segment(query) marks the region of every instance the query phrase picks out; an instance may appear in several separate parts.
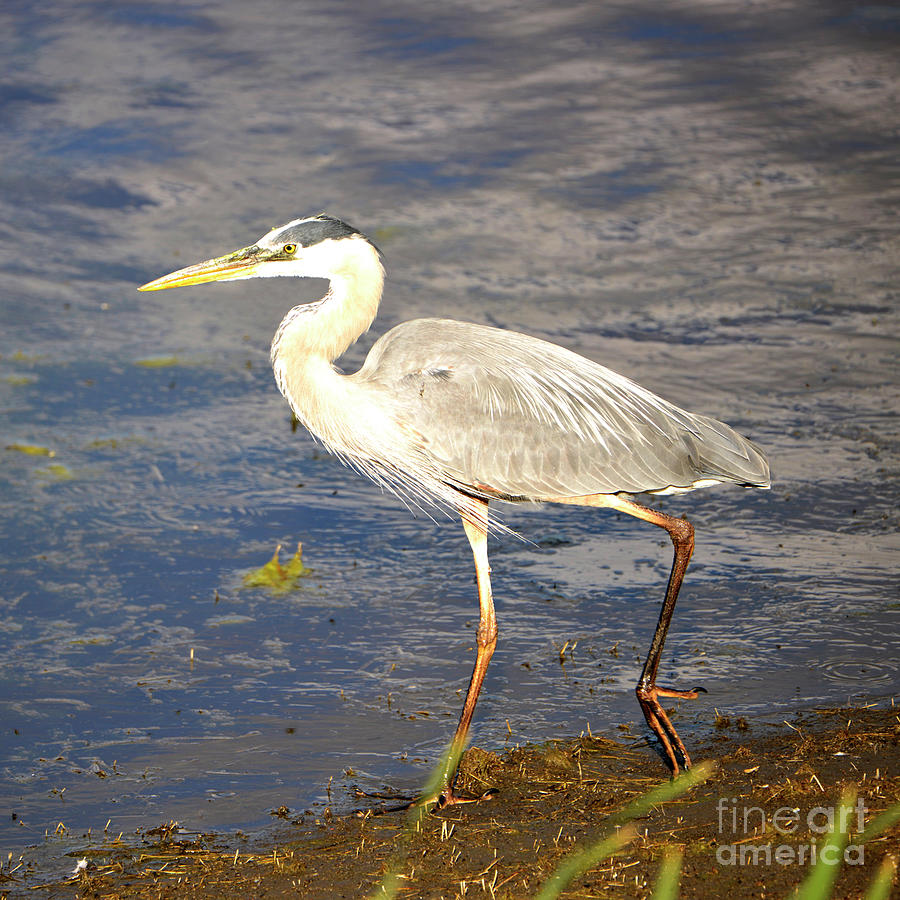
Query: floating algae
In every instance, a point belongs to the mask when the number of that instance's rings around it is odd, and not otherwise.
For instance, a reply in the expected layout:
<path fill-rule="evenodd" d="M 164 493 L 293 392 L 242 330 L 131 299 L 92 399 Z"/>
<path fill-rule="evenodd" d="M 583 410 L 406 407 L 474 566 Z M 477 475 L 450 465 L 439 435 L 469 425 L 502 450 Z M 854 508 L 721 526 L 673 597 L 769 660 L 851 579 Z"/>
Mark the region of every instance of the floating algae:
<path fill-rule="evenodd" d="M 298 588 L 300 579 L 312 571 L 302 563 L 302 544 L 298 543 L 294 556 L 284 566 L 280 562 L 279 556 L 282 546 L 278 545 L 272 558 L 260 568 L 252 571 L 245 575 L 242 581 L 243 587 L 263 587 L 275 594 L 282 594 Z"/>

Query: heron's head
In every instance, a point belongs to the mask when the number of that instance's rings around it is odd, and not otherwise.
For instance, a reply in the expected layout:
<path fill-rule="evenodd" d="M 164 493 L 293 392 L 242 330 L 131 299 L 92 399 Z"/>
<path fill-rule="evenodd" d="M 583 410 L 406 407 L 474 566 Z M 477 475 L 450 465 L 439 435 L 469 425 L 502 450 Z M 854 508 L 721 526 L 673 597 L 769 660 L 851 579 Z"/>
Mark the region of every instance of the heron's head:
<path fill-rule="evenodd" d="M 380 266 L 378 250 L 362 233 L 338 219 L 324 215 L 295 220 L 272 230 L 252 245 L 222 256 L 183 268 L 141 286 L 138 290 L 149 291 L 219 281 L 230 281 L 259 277 L 288 276 L 332 278 L 349 275 L 374 262 Z"/>

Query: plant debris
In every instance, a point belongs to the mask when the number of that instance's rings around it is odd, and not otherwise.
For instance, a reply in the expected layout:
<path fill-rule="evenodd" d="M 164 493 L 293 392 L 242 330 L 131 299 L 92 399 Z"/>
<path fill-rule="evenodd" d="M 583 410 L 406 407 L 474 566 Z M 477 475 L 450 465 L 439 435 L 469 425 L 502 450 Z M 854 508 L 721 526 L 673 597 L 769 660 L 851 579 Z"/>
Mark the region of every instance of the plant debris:
<path fill-rule="evenodd" d="M 463 755 L 459 788 L 467 796 L 490 795 L 493 799 L 435 810 L 412 821 L 407 812 L 385 800 L 349 815 L 301 816 L 286 824 L 287 807 L 278 808 L 279 837 L 269 845 L 252 847 L 232 835 L 186 835 L 174 821 L 145 833 L 145 846 L 128 848 L 120 841 L 73 851 L 73 858 L 91 860 L 74 878 L 52 888 L 54 898 L 216 898 L 302 897 L 306 900 L 377 897 L 384 878 L 392 876 L 398 897 L 532 899 L 563 861 L 613 832 L 623 807 L 667 780 L 662 762 L 643 741 L 628 747 L 609 739 L 585 737 L 519 747 L 501 756 L 475 747 Z M 811 869 L 799 856 L 826 839 L 821 829 L 847 787 L 855 789 L 859 799 L 849 822 L 849 845 L 864 861 L 842 865 L 833 896 L 861 897 L 881 864 L 900 853 L 900 829 L 895 820 L 870 839 L 860 834 L 900 799 L 900 710 L 891 707 L 814 710 L 787 723 L 752 722 L 752 730 L 710 728 L 707 744 L 694 743 L 696 759 L 715 758 L 715 774 L 682 798 L 657 804 L 635 820 L 636 838 L 573 881 L 559 896 L 565 898 L 648 898 L 665 861 L 682 854 L 681 898 L 787 897 Z M 766 860 L 766 849 L 792 861 Z"/>

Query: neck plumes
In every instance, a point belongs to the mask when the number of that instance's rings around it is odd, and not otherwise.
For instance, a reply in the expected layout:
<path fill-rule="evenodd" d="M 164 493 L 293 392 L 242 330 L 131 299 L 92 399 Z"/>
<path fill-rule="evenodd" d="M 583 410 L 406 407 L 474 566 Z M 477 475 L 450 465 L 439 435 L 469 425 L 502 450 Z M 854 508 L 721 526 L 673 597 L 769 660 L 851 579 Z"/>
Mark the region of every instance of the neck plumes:
<path fill-rule="evenodd" d="M 281 322 L 271 345 L 271 360 L 277 384 L 298 418 L 312 431 L 327 439 L 326 429 L 330 405 L 339 402 L 345 379 L 337 373 L 331 364 L 368 329 L 376 315 L 383 288 L 384 272 L 377 250 L 364 239 L 337 242 L 330 247 L 316 246 L 317 258 L 306 274 L 311 276 L 324 275 L 331 279 L 328 293 L 320 301 L 293 307 Z"/>

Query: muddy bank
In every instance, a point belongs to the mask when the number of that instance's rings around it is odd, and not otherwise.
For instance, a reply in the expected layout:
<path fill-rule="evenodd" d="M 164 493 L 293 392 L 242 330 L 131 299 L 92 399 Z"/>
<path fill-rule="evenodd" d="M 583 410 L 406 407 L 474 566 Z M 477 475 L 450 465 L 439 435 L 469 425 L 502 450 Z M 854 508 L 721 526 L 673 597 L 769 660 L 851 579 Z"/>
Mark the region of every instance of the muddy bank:
<path fill-rule="evenodd" d="M 28 894 L 58 898 L 148 898 L 253 897 L 358 898 L 374 891 L 388 872 L 399 875 L 399 896 L 430 898 L 473 897 L 532 898 L 561 861 L 609 832 L 609 818 L 630 801 L 666 779 L 662 763 L 647 745 L 632 746 L 584 735 L 578 739 L 517 748 L 501 757 L 474 747 L 464 757 L 462 787 L 470 795 L 492 794 L 492 799 L 434 812 L 412 827 L 406 811 L 390 809 L 392 800 L 359 800 L 374 807 L 352 816 L 296 817 L 285 807 L 272 812 L 278 824 L 267 844 L 251 843 L 241 835 L 188 835 L 173 822 L 145 832 L 139 847 L 111 839 L 84 852 L 88 869 L 70 881 Z M 718 768 L 711 778 L 681 799 L 660 805 L 636 822 L 638 837 L 617 854 L 573 882 L 561 897 L 648 897 L 666 849 L 684 849 L 681 897 L 782 897 L 803 878 L 843 788 L 855 785 L 859 799 L 851 817 L 850 831 L 857 832 L 900 798 L 900 712 L 887 702 L 878 707 L 813 710 L 789 722 L 718 719 L 705 742 L 693 740 L 695 760 L 715 759 Z M 860 897 L 884 858 L 900 854 L 900 830 L 896 827 L 862 845 L 851 836 L 835 897 Z M 27 886 L 18 872 L 0 886 L 0 894 Z"/>

